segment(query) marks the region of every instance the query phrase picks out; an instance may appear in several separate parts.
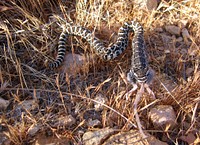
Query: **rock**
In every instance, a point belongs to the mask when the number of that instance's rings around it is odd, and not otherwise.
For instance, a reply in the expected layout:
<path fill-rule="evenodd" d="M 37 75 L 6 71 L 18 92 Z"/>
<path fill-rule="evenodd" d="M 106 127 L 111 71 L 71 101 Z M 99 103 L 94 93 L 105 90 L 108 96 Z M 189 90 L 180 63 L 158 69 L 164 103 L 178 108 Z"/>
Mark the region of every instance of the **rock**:
<path fill-rule="evenodd" d="M 188 30 L 185 28 L 184 28 L 181 30 L 183 37 L 190 38 L 190 36 Z"/>
<path fill-rule="evenodd" d="M 176 116 L 174 111 L 172 107 L 173 106 L 165 105 L 160 105 L 156 107 L 151 109 L 149 113 L 149 116 L 151 120 L 156 128 L 161 128 L 159 127 L 164 128 L 169 126 L 171 127 L 175 126 L 176 122 Z"/>
<path fill-rule="evenodd" d="M 20 116 L 22 112 L 24 112 L 34 110 L 38 108 L 38 104 L 36 100 L 34 99 L 30 99 L 32 100 L 24 100 L 24 101 L 19 103 L 18 105 L 17 103 L 16 109 L 15 107 L 14 112 L 15 116 Z"/>
<path fill-rule="evenodd" d="M 9 84 L 6 80 L 5 82 L 0 82 L 0 93 L 5 90 L 6 90 L 7 86 L 9 86 Z M 1 38 L 0 37 L 0 39 L 1 39 Z"/>
<path fill-rule="evenodd" d="M 165 50 L 168 49 L 170 49 L 174 47 L 173 38 L 173 37 L 168 35 L 165 33 L 161 33 L 160 35 L 162 39 L 164 46 Z M 164 53 L 171 53 L 167 51 L 167 52 Z"/>
<path fill-rule="evenodd" d="M 176 42 L 182 42 L 183 40 L 183 38 L 182 37 L 178 37 L 176 40 Z"/>
<path fill-rule="evenodd" d="M 2 98 L 0 98 L 0 110 L 2 110 L 6 109 L 9 104 L 9 101 Z"/>
<path fill-rule="evenodd" d="M 174 35 L 178 35 L 179 37 L 181 30 L 178 26 L 171 25 L 167 25 L 166 27 L 165 25 L 165 30 L 171 34 Z"/>
<path fill-rule="evenodd" d="M 161 33 L 160 36 L 162 37 L 162 41 L 165 43 L 169 43 L 172 42 L 172 37 L 167 35 L 166 33 Z"/>
<path fill-rule="evenodd" d="M 158 50 L 164 51 L 165 48 L 161 46 L 157 47 Z"/>
<path fill-rule="evenodd" d="M 196 144 L 195 143 L 196 138 L 197 139 L 193 133 L 190 133 L 184 136 L 181 136 L 180 139 L 186 142 L 190 145 Z M 200 142 L 200 141 L 199 140 L 199 142 Z"/>
<path fill-rule="evenodd" d="M 190 40 L 190 36 L 188 30 L 185 28 L 184 28 L 181 30 L 184 41 L 186 45 L 189 45 L 190 44 L 188 40 L 189 38 Z"/>
<path fill-rule="evenodd" d="M 31 126 L 28 130 L 27 133 L 28 131 L 28 135 L 32 136 L 36 135 L 36 133 L 40 130 L 41 126 L 41 125 L 34 124 L 32 125 Z"/>
<path fill-rule="evenodd" d="M 194 68 L 190 68 L 192 67 L 186 69 L 186 75 L 189 76 L 194 72 Z"/>
<path fill-rule="evenodd" d="M 158 6 L 158 0 L 147 0 L 147 1 L 146 5 L 148 10 L 150 11 L 156 9 Z"/>
<path fill-rule="evenodd" d="M 105 145 L 126 145 L 124 144 L 130 145 L 128 144 L 133 145 L 133 144 L 136 145 L 142 145 L 146 144 L 151 145 L 167 145 L 167 143 L 165 143 L 159 140 L 147 133 L 145 133 L 148 137 L 145 141 L 142 137 L 142 136 L 138 130 L 132 130 L 128 132 L 121 132 L 117 134 L 112 136 L 102 144 Z"/>
<path fill-rule="evenodd" d="M 61 68 L 61 72 L 66 73 L 70 76 L 72 75 L 76 75 L 78 73 L 82 70 L 87 69 L 88 66 L 87 59 L 86 57 L 78 54 L 67 54 L 65 57 L 63 64 Z"/>
<path fill-rule="evenodd" d="M 63 116 L 59 117 L 53 125 L 53 127 L 69 127 L 73 125 L 73 123 L 74 125 L 76 121 L 75 118 L 71 115 L 67 115 L 69 116 Z"/>
<path fill-rule="evenodd" d="M 114 129 L 104 128 L 102 129 L 101 129 L 94 131 L 89 131 L 85 133 L 84 134 L 82 138 L 83 140 L 83 144 L 86 145 L 99 145 L 101 142 L 103 140 L 109 136 L 113 133 L 114 133 Z"/>
<path fill-rule="evenodd" d="M 91 120 L 93 119 L 89 119 L 87 123 L 87 126 L 91 128 L 93 128 L 101 125 L 101 121 L 100 121 L 97 119 Z"/>
<path fill-rule="evenodd" d="M 165 49 L 164 52 L 165 54 L 169 54 L 170 52 L 170 50 L 169 49 Z"/>
<path fill-rule="evenodd" d="M 99 145 L 99 144 L 106 145 L 118 145 L 129 144 L 140 145 L 144 145 L 144 143 L 146 143 L 150 145 L 167 145 L 167 143 L 162 142 L 154 137 L 147 133 L 145 133 L 148 137 L 144 142 L 144 140 L 142 137 L 142 136 L 138 130 L 133 130 L 126 132 L 121 132 L 114 135 L 111 135 L 114 133 L 114 129 L 110 129 L 106 128 L 105 129 L 101 129 L 97 131 L 92 131 L 86 132 L 83 136 L 83 141 L 84 145 Z M 104 143 L 102 144 L 102 140 Z M 109 138 L 106 140 L 104 139 Z"/>
<path fill-rule="evenodd" d="M 159 27 L 154 29 L 155 31 L 160 33 L 163 32 L 163 28 Z"/>
<path fill-rule="evenodd" d="M 43 133 L 44 134 L 38 134 L 36 138 L 35 137 L 35 142 L 31 144 L 38 145 L 71 145 L 73 144 L 71 140 L 70 139 L 66 137 L 62 137 L 61 135 L 59 136 L 57 135 L 47 136 Z"/>
<path fill-rule="evenodd" d="M 107 102 L 107 98 L 103 96 L 103 95 L 99 93 L 99 95 L 98 93 L 94 99 L 95 100 L 98 102 L 94 102 L 94 107 L 96 111 L 102 111 L 104 107 L 102 104 L 105 104 Z"/>

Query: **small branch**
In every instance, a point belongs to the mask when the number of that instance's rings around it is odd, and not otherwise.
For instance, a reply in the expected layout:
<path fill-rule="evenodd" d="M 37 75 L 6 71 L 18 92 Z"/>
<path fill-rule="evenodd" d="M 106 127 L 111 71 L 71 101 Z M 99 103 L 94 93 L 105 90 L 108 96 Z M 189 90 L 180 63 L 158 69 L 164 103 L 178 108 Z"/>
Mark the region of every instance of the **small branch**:
<path fill-rule="evenodd" d="M 137 110 L 137 108 L 138 102 L 139 102 L 141 97 L 144 92 L 144 84 L 141 84 L 141 88 L 140 89 L 136 95 L 136 97 L 134 103 L 134 114 L 136 119 L 137 125 L 139 130 L 142 135 L 143 138 L 147 138 L 147 137 L 144 133 L 142 129 L 142 127 L 139 117 Z"/>

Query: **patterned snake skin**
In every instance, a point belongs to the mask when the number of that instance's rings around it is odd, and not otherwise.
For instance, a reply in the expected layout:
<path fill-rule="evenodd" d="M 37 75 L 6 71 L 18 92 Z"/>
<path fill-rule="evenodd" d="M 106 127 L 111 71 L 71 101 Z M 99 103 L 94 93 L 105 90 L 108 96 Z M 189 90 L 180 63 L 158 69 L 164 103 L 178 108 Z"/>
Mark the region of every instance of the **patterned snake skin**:
<path fill-rule="evenodd" d="M 132 42 L 132 51 L 131 66 L 130 70 L 127 75 L 127 79 L 132 85 L 132 89 L 125 94 L 126 98 L 127 101 L 129 97 L 138 87 L 138 83 L 140 86 L 140 88 L 136 95 L 136 96 L 135 100 L 133 104 L 134 108 L 133 110 L 135 115 L 136 123 L 137 121 L 137 126 L 143 138 L 147 137 L 144 133 L 142 129 L 142 127 L 137 110 L 137 105 L 144 91 L 145 88 L 147 91 L 154 100 L 155 96 L 153 91 L 149 88 L 149 84 L 150 84 L 153 77 L 153 71 L 149 68 L 148 63 L 146 52 L 146 46 L 144 41 L 143 30 L 142 26 L 137 22 L 133 21 L 129 22 L 125 22 L 123 26 L 119 29 L 117 41 L 113 45 L 106 47 L 104 45 L 98 38 L 94 37 L 93 36 L 91 32 L 89 30 L 79 26 L 71 26 L 70 24 L 66 24 L 63 28 L 63 31 L 60 36 L 58 46 L 58 54 L 56 59 L 53 63 L 49 64 L 49 67 L 52 68 L 59 67 L 63 61 L 65 55 L 66 49 L 65 47 L 68 35 L 72 35 L 79 36 L 83 38 L 89 43 L 91 48 L 93 48 L 97 55 L 99 55 L 102 59 L 106 60 L 110 60 L 115 58 L 121 54 L 127 48 L 128 42 L 128 33 L 130 32 L 134 32 L 134 36 Z"/>
<path fill-rule="evenodd" d="M 152 74 L 148 66 L 148 64 L 146 52 L 146 46 L 144 40 L 143 33 L 143 29 L 141 25 L 137 22 L 133 21 L 129 22 L 125 22 L 123 26 L 119 29 L 117 41 L 112 45 L 108 47 L 105 47 L 103 43 L 97 38 L 92 35 L 91 31 L 85 28 L 78 26 L 72 26 L 68 23 L 63 27 L 63 31 L 60 36 L 58 44 L 58 52 L 56 60 L 53 63 L 49 64 L 49 68 L 55 68 L 60 66 L 63 61 L 66 51 L 66 43 L 68 35 L 79 36 L 83 38 L 89 43 L 91 48 L 94 49 L 95 53 L 105 60 L 110 60 L 115 58 L 121 54 L 127 48 L 128 42 L 128 33 L 130 32 L 134 32 L 134 37 L 132 41 L 132 58 L 131 67 L 129 73 L 127 74 L 127 78 L 130 83 L 137 83 L 135 82 L 144 83 L 149 83 L 152 77 Z"/>

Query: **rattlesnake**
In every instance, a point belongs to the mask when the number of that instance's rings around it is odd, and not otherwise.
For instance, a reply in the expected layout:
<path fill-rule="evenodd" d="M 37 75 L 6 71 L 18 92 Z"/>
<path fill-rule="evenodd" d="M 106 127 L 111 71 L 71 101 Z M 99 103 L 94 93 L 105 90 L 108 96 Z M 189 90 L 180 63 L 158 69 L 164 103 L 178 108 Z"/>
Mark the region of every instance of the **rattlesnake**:
<path fill-rule="evenodd" d="M 97 37 L 93 37 L 91 31 L 83 27 L 79 26 L 71 25 L 67 23 L 63 26 L 63 30 L 59 38 L 58 47 L 58 52 L 56 60 L 53 63 L 49 64 L 49 68 L 54 68 L 58 67 L 62 64 L 66 51 L 66 43 L 68 35 L 79 36 L 86 40 L 90 45 L 91 48 L 94 49 L 95 53 L 105 60 L 110 60 L 115 58 L 125 51 L 124 50 L 127 48 L 128 42 L 128 33 L 132 31 L 133 33 L 134 31 L 134 37 L 132 41 L 132 50 L 131 67 L 129 73 L 127 74 L 127 78 L 129 82 L 134 83 L 138 82 L 141 83 L 148 83 L 151 81 L 152 77 L 152 72 L 149 68 L 148 63 L 146 52 L 146 46 L 144 41 L 143 32 L 143 27 L 139 24 L 141 23 L 134 21 L 130 21 L 132 22 L 125 22 L 123 26 L 119 29 L 117 40 L 113 45 L 106 47 L 104 45 Z"/>
<path fill-rule="evenodd" d="M 67 24 L 63 26 L 63 31 L 60 36 L 58 44 L 58 54 L 56 59 L 53 63 L 49 64 L 50 69 L 51 68 L 55 68 L 60 66 L 63 61 L 65 55 L 66 49 L 65 47 L 68 35 L 70 35 L 79 36 L 83 38 L 89 43 L 91 48 L 93 48 L 97 55 L 99 55 L 102 59 L 106 60 L 110 60 L 115 58 L 121 54 L 127 48 L 128 42 L 128 35 L 130 31 L 134 32 L 134 36 L 132 42 L 132 51 L 131 66 L 130 70 L 127 74 L 127 80 L 131 83 L 133 88 L 125 94 L 127 100 L 134 90 L 135 91 L 138 87 L 137 83 L 141 86 L 138 92 L 137 92 L 135 100 L 133 104 L 134 108 L 135 109 L 133 109 L 137 124 L 139 130 L 143 137 L 143 139 L 147 137 L 142 130 L 142 126 L 140 122 L 139 116 L 137 112 L 137 105 L 143 93 L 145 88 L 154 100 L 155 96 L 153 92 L 149 87 L 149 85 L 153 77 L 153 72 L 150 68 L 148 64 L 148 61 L 146 53 L 146 47 L 143 34 L 143 27 L 139 24 L 141 23 L 134 21 L 130 21 L 132 22 L 125 22 L 123 26 L 119 29 L 117 40 L 113 45 L 106 47 L 104 45 L 98 38 L 94 37 L 93 36 L 91 32 L 87 29 L 80 26 L 77 26 L 71 25 L 67 23 Z"/>

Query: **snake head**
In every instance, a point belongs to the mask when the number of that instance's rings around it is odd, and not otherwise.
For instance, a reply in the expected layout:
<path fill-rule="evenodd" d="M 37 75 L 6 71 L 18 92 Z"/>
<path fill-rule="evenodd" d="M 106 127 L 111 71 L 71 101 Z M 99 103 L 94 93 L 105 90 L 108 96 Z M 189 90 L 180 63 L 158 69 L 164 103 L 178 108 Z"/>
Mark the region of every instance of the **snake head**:
<path fill-rule="evenodd" d="M 138 83 L 145 83 L 150 84 L 152 80 L 154 75 L 154 71 L 152 69 L 148 69 L 146 72 L 142 71 L 144 72 L 137 71 L 137 73 L 135 72 L 131 69 L 127 74 L 127 79 L 131 84 L 135 83 L 133 84 Z"/>

